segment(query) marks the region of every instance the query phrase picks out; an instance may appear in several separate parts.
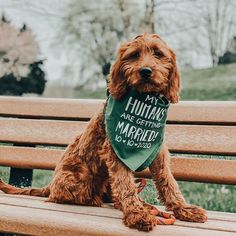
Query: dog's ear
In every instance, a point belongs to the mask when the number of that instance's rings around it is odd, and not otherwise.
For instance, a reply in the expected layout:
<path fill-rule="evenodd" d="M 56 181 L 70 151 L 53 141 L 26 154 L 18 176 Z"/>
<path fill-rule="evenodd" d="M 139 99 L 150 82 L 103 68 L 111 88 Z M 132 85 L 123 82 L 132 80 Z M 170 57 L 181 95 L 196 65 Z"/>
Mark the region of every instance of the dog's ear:
<path fill-rule="evenodd" d="M 121 58 L 124 51 L 127 46 L 126 44 L 125 44 L 121 46 L 118 52 L 118 54 L 115 63 L 112 65 L 110 73 L 108 79 L 109 79 L 108 88 L 110 93 L 114 99 L 118 100 L 120 99 L 126 94 L 127 90 L 127 82 L 124 74 L 121 68 Z"/>
<path fill-rule="evenodd" d="M 176 61 L 176 57 L 175 53 L 171 50 L 172 59 L 172 68 L 169 74 L 167 90 L 166 91 L 166 96 L 172 104 L 173 103 L 178 103 L 179 101 L 180 83 L 180 74 L 177 65 Z"/>
<path fill-rule="evenodd" d="M 139 34 L 141 35 L 137 35 L 134 39 L 134 40 L 139 38 L 144 36 L 142 35 L 144 34 Z"/>
<path fill-rule="evenodd" d="M 160 36 L 157 34 L 152 34 L 152 37 L 160 39 Z"/>

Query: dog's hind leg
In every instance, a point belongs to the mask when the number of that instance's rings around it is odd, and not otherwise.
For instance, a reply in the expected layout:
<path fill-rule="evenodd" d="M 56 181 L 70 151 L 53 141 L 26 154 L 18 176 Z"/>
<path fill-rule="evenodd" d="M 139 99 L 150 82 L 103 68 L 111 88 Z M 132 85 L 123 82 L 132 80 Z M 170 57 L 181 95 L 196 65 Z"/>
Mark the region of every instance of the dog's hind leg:
<path fill-rule="evenodd" d="M 60 163 L 57 167 L 55 175 L 53 180 L 51 184 L 51 193 L 49 197 L 49 201 L 64 203 L 80 204 L 85 205 L 93 205 L 100 206 L 102 203 L 101 191 L 96 191 L 98 184 L 97 185 L 98 178 L 98 173 L 101 166 L 101 161 L 98 155 L 98 151 L 101 147 L 104 141 L 104 131 L 101 125 L 102 123 L 102 112 L 101 112 L 91 120 L 88 125 L 81 137 L 69 146 L 64 154 Z"/>
<path fill-rule="evenodd" d="M 92 175 L 88 172 L 90 172 L 88 168 L 86 171 L 84 166 L 83 169 L 83 174 L 75 176 L 73 172 L 67 171 L 62 171 L 58 177 L 56 176 L 51 187 L 51 192 L 49 197 L 49 201 L 59 203 L 65 203 L 83 205 L 88 205 L 101 206 L 102 202 L 94 196 L 93 191 L 93 186 Z M 85 170 L 87 173 L 89 174 L 85 174 Z"/>
<path fill-rule="evenodd" d="M 103 201 L 102 200 L 103 195 L 106 191 L 106 184 L 105 186 L 106 179 L 104 174 L 105 172 L 102 168 L 98 163 L 98 158 L 94 157 L 93 162 L 81 162 L 77 161 L 77 164 L 70 166 L 70 170 L 66 168 L 66 166 L 63 167 L 63 170 L 60 171 L 58 175 L 55 175 L 54 180 L 51 185 L 51 192 L 49 197 L 49 201 L 60 203 L 66 203 L 82 205 L 101 206 Z"/>

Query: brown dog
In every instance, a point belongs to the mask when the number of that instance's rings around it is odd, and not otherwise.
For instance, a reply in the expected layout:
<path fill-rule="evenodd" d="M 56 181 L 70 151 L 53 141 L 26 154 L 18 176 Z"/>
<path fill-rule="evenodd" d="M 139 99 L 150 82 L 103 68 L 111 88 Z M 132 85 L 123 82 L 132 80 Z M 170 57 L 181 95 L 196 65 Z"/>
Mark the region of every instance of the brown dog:
<path fill-rule="evenodd" d="M 101 206 L 105 197 L 110 198 L 112 193 L 112 199 L 115 204 L 124 214 L 123 221 L 125 225 L 134 228 L 145 231 L 151 230 L 157 224 L 155 216 L 151 215 L 149 211 L 138 197 L 132 172 L 118 159 L 112 147 L 107 135 L 103 111 L 101 111 L 92 118 L 83 134 L 77 137 L 73 143 L 68 146 L 61 160 L 56 167 L 53 179 L 49 186 L 41 189 L 23 189 L 17 188 L 0 181 L 0 189 L 5 192 L 11 194 L 24 194 L 28 195 L 49 197 L 49 201 L 59 203 L 65 203 L 96 206 Z M 122 99 L 126 94 L 129 88 L 134 88 L 141 93 L 152 92 L 164 95 L 170 102 L 177 103 L 179 98 L 179 93 L 180 79 L 176 64 L 176 59 L 175 54 L 158 35 L 145 34 L 137 37 L 132 41 L 125 43 L 120 47 L 116 61 L 112 67 L 109 79 L 109 92 L 115 100 Z M 202 208 L 192 205 L 186 203 L 170 170 L 170 156 L 168 150 L 164 144 L 154 160 L 149 167 L 161 201 L 166 206 L 167 210 L 172 210 L 177 218 L 181 220 L 196 222 L 205 222 L 207 219 L 206 213 Z M 143 79 L 144 75 L 140 72 L 144 68 L 148 68 L 149 77 L 148 81 Z"/>

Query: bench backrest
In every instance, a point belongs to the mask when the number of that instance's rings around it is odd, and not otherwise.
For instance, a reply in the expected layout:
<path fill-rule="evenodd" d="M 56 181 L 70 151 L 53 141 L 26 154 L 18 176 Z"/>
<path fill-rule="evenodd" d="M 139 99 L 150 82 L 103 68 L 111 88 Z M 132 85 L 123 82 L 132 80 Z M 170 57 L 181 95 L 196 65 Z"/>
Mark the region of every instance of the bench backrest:
<path fill-rule="evenodd" d="M 0 99 L 0 142 L 5 144 L 0 144 L 0 166 L 7 166 L 21 168 L 44 169 L 54 169 L 56 164 L 63 152 L 63 148 L 73 140 L 75 136 L 83 131 L 92 115 L 103 105 L 104 100 L 62 99 L 30 98 L 14 97 L 6 97 L 2 96 Z M 171 105 L 168 117 L 168 124 L 166 130 L 166 142 L 171 152 L 175 154 L 172 159 L 171 166 L 175 179 L 181 180 L 231 184 L 236 184 L 236 161 L 231 157 L 236 155 L 236 102 L 189 102 L 185 101 L 175 105 Z M 136 175 L 139 176 L 150 177 L 150 171 L 146 170 Z M 218 156 L 231 156 L 230 160 L 223 160 L 218 158 Z M 201 157 L 205 155 L 211 155 L 206 158 Z M 6 147 L 6 143 L 11 145 Z"/>

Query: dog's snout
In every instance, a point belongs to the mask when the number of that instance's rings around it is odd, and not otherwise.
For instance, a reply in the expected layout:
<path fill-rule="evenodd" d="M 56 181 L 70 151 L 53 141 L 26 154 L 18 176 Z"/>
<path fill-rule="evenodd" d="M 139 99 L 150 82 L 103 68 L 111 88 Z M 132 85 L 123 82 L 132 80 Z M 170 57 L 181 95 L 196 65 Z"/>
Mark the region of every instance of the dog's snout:
<path fill-rule="evenodd" d="M 145 67 L 141 68 L 139 72 L 142 78 L 145 79 L 149 79 L 150 78 L 152 73 L 152 69 L 149 67 Z"/>

